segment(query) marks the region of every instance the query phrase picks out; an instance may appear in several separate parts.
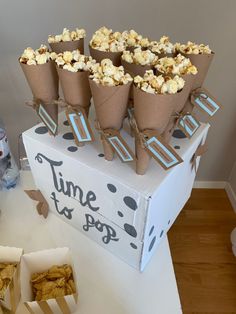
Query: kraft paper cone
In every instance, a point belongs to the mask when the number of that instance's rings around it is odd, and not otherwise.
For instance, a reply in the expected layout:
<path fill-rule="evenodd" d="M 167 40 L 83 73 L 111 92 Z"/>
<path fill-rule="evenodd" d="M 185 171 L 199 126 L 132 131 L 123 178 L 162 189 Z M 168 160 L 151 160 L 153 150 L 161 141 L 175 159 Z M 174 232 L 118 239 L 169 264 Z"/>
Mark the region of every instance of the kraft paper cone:
<path fill-rule="evenodd" d="M 71 72 L 67 70 L 57 67 L 57 70 L 64 97 L 65 100 L 67 104 L 68 104 L 74 108 L 75 110 L 78 105 L 83 107 L 84 108 L 87 115 L 88 116 L 90 106 L 91 94 L 88 77 L 89 77 L 89 72 L 85 71 L 77 72 Z"/>
<path fill-rule="evenodd" d="M 185 83 L 184 87 L 182 91 L 176 95 L 177 97 L 173 113 L 167 126 L 165 130 L 162 135 L 166 142 L 169 142 L 174 131 L 177 120 L 176 113 L 181 113 L 189 97 L 193 84 L 194 84 L 196 75 L 190 74 L 186 74 L 181 76 L 185 81 Z"/>
<path fill-rule="evenodd" d="M 195 80 L 191 90 L 192 91 L 198 88 L 202 87 L 204 82 L 210 66 L 213 58 L 214 56 L 214 52 L 210 53 L 212 54 L 196 54 L 198 55 L 192 54 L 182 54 L 186 57 L 189 58 L 192 64 L 197 67 L 198 72 L 195 76 Z M 193 110 L 193 106 L 190 101 L 191 100 L 187 100 L 184 110 L 190 112 L 190 114 Z"/>
<path fill-rule="evenodd" d="M 56 52 L 57 54 L 66 51 L 72 51 L 78 49 L 79 49 L 80 53 L 83 54 L 84 54 L 84 38 L 81 38 L 81 39 L 73 41 L 60 42 L 56 43 L 50 43 L 49 46 L 51 47 L 52 51 Z"/>
<path fill-rule="evenodd" d="M 96 114 L 97 119 L 102 130 L 108 129 L 112 129 L 119 130 L 122 126 L 124 118 L 126 114 L 127 107 L 129 96 L 130 88 L 132 83 L 131 82 L 125 85 L 115 86 L 104 86 L 93 81 L 94 80 L 89 79 L 89 81 L 93 98 Z M 108 160 L 112 160 L 113 156 L 113 151 L 110 145 L 105 141 L 104 150 L 105 158 Z"/>
<path fill-rule="evenodd" d="M 93 80 L 89 79 L 92 94 L 97 118 L 102 129 L 107 129 L 109 128 L 119 130 L 122 126 L 123 121 L 125 116 L 128 102 L 128 98 L 131 85 L 131 82 L 125 85 L 113 86 L 104 86 L 93 81 Z"/>
<path fill-rule="evenodd" d="M 116 52 L 102 51 L 92 48 L 89 44 L 89 48 L 90 54 L 94 60 L 95 58 L 95 60 L 100 63 L 103 59 L 110 59 L 116 67 L 121 65 L 121 56 L 123 52 Z"/>
<path fill-rule="evenodd" d="M 133 78 L 138 75 L 143 76 L 147 70 L 149 70 L 153 69 L 153 67 L 148 65 L 144 66 L 132 63 L 129 63 L 121 59 L 121 64 L 124 68 L 125 72 L 130 74 Z M 130 93 L 130 100 L 133 100 L 133 91 L 131 88 Z"/>
<path fill-rule="evenodd" d="M 136 46 L 127 46 L 126 49 L 127 50 L 131 52 L 134 52 L 135 49 L 140 48 L 142 48 L 140 49 L 144 51 L 150 49 L 148 47 L 144 47 L 138 46 L 134 47 Z"/>
<path fill-rule="evenodd" d="M 127 50 L 133 53 L 134 51 L 137 47 L 131 46 L 127 46 L 126 49 Z"/>
<path fill-rule="evenodd" d="M 149 48 L 152 52 L 153 53 L 157 56 L 158 56 L 159 59 L 166 57 L 169 57 L 167 58 L 171 57 L 175 57 L 176 55 L 175 51 L 174 53 L 160 53 L 152 51 L 151 48 Z"/>
<path fill-rule="evenodd" d="M 21 67 L 24 73 L 33 95 L 36 99 L 40 99 L 44 104 L 45 109 L 50 115 L 57 124 L 58 118 L 58 106 L 55 104 L 51 104 L 53 101 L 58 99 L 58 77 L 53 60 L 46 63 L 41 65 L 30 65 L 24 64 L 20 62 Z"/>
<path fill-rule="evenodd" d="M 182 54 L 187 58 L 189 58 L 192 64 L 197 67 L 198 72 L 195 76 L 195 80 L 193 85 L 192 88 L 194 89 L 202 87 L 212 61 L 214 56 L 214 52 L 210 53 L 212 54 L 197 54 L 199 55 L 191 54 Z"/>
<path fill-rule="evenodd" d="M 188 98 L 194 84 L 196 77 L 196 75 L 190 74 L 186 74 L 184 75 L 180 75 L 184 80 L 185 82 L 184 87 L 182 91 L 176 94 L 176 101 L 174 111 L 179 113 L 180 112 L 181 112 L 184 107 L 185 103 Z M 155 74 L 158 76 L 159 75 L 161 75 L 165 76 L 165 75 L 173 77 L 176 75 L 166 74 L 164 73 L 156 70 Z"/>
<path fill-rule="evenodd" d="M 153 94 L 147 93 L 134 86 L 133 90 L 134 96 L 134 115 L 139 131 L 143 131 L 147 129 L 156 130 L 159 134 L 163 133 L 167 126 L 173 113 L 176 103 L 180 97 L 180 93 L 169 95 Z M 144 148 L 142 146 L 140 142 L 136 138 L 136 155 L 137 159 L 136 168 L 136 173 L 142 175 L 146 172 L 151 158 Z"/>
<path fill-rule="evenodd" d="M 145 72 L 148 70 L 152 70 L 153 68 L 154 67 L 150 65 L 146 65 L 144 66 L 132 63 L 129 63 L 121 59 L 121 64 L 124 68 L 126 73 L 128 73 L 133 77 L 138 76 L 136 75 L 144 76 Z"/>
<path fill-rule="evenodd" d="M 144 175 L 146 172 L 148 168 L 151 158 L 150 156 L 142 146 L 137 138 L 135 138 L 135 152 L 137 160 L 136 163 L 136 173 L 139 175 Z"/>
<path fill-rule="evenodd" d="M 171 115 L 175 107 L 177 100 L 179 96 L 178 94 L 167 94 L 169 95 L 155 94 L 147 93 L 134 86 L 133 90 L 134 94 L 134 115 L 140 131 L 147 129 L 157 130 L 160 134 L 164 131 L 169 121 Z"/>
<path fill-rule="evenodd" d="M 183 90 L 179 93 L 177 94 L 179 99 L 177 100 L 175 108 L 175 112 L 181 113 L 180 112 L 182 111 L 191 91 L 192 90 L 195 83 L 196 77 L 197 75 L 190 74 L 186 74 L 181 76 L 184 79 L 185 83 Z"/>

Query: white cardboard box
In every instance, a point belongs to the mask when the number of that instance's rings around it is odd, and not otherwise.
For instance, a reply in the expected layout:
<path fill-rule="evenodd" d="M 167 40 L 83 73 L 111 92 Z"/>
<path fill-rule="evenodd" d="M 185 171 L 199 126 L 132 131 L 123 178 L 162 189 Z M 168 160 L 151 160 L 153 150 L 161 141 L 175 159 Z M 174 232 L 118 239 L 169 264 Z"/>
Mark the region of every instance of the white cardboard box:
<path fill-rule="evenodd" d="M 60 117 L 59 133 L 56 138 L 49 136 L 42 124 L 38 125 L 23 133 L 23 139 L 35 182 L 37 187 L 41 191 L 48 202 L 51 211 L 70 224 L 122 259 L 130 265 L 142 271 L 150 259 L 161 240 L 167 232 L 188 199 L 191 192 L 196 173 L 192 166 L 191 160 L 198 146 L 206 140 L 209 125 L 202 124 L 191 140 L 187 139 L 178 139 L 172 138 L 171 145 L 176 148 L 184 162 L 165 172 L 153 159 L 145 176 L 139 176 L 135 173 L 133 164 L 122 164 L 117 156 L 113 162 L 106 161 L 102 156 L 102 149 L 99 141 L 77 149 L 70 129 L 63 112 Z M 134 140 L 124 130 L 122 134 L 132 148 Z"/>

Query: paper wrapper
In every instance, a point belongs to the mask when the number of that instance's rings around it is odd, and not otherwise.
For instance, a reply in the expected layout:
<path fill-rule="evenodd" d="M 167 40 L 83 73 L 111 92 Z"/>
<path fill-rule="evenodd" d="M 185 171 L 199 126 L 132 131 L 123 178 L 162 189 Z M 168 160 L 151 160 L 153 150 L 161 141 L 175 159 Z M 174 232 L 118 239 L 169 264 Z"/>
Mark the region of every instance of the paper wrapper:
<path fill-rule="evenodd" d="M 121 63 L 124 68 L 126 73 L 128 73 L 133 77 L 137 76 L 138 75 L 143 76 L 147 70 L 151 70 L 154 68 L 150 65 L 148 65 L 144 66 L 132 63 L 129 63 L 121 59 Z"/>
<path fill-rule="evenodd" d="M 103 86 L 89 79 L 89 81 L 93 98 L 96 114 L 97 119 L 102 130 L 108 129 L 112 129 L 119 130 L 122 126 L 124 118 L 126 114 L 127 107 L 129 96 L 130 89 L 132 82 L 125 85 L 115 86 Z M 102 138 L 103 143 L 105 158 L 108 160 L 112 160 L 114 155 L 111 146 Z"/>
<path fill-rule="evenodd" d="M 142 48 L 140 49 L 144 51 L 149 49 L 148 48 L 148 47 L 133 46 L 127 46 L 126 49 L 127 50 L 131 52 L 134 52 L 135 49 L 140 48 Z"/>
<path fill-rule="evenodd" d="M 176 52 L 170 53 L 160 53 L 154 52 L 150 49 L 152 52 L 153 53 L 157 56 L 158 56 L 159 60 L 161 58 L 167 57 L 170 58 L 171 57 L 175 57 L 176 56 Z"/>
<path fill-rule="evenodd" d="M 0 300 L 0 313 L 1 311 L 1 307 L 9 310 L 13 312 L 10 313 L 15 313 L 15 312 L 20 300 L 20 265 L 21 257 L 23 253 L 23 249 L 19 248 L 9 247 L 0 246 L 0 263 L 17 263 L 17 267 L 14 275 L 13 278 L 8 287 L 5 294 L 4 300 Z"/>
<path fill-rule="evenodd" d="M 92 48 L 89 44 L 89 48 L 90 54 L 94 60 L 95 58 L 95 60 L 100 63 L 103 59 L 110 59 L 116 67 L 121 65 L 121 56 L 123 52 L 116 52 L 102 51 Z"/>
<path fill-rule="evenodd" d="M 84 38 L 81 38 L 81 39 L 73 41 L 60 42 L 56 43 L 50 43 L 49 46 L 51 47 L 52 51 L 56 52 L 57 54 L 66 51 L 72 51 L 78 49 L 79 49 L 80 53 L 83 54 L 84 54 Z"/>
<path fill-rule="evenodd" d="M 198 55 L 192 54 L 182 54 L 186 57 L 189 58 L 192 64 L 197 67 L 198 72 L 195 76 L 195 80 L 193 85 L 192 86 L 192 91 L 198 88 L 202 87 L 207 74 L 213 58 L 214 56 L 214 52 L 210 53 L 212 54 L 196 54 Z M 187 100 L 185 105 L 185 109 L 184 109 L 187 113 L 187 111 L 191 113 L 193 110 L 193 106 L 190 101 L 191 100 Z"/>
<path fill-rule="evenodd" d="M 143 131 L 147 129 L 154 130 L 158 131 L 159 134 L 162 134 L 166 128 L 173 112 L 179 97 L 179 93 L 177 94 L 169 95 L 153 94 L 147 93 L 134 86 L 133 88 L 134 98 L 134 115 L 139 131 Z M 151 158 L 139 141 L 136 137 L 136 155 L 137 159 L 136 168 L 136 173 L 141 175 L 145 173 L 148 167 L 150 159 Z"/>
<path fill-rule="evenodd" d="M 52 103 L 53 101 L 58 99 L 58 77 L 54 62 L 50 61 L 46 63 L 41 65 L 29 65 L 21 63 L 20 64 L 33 95 L 35 98 L 40 100 L 43 102 L 43 106 L 55 122 L 58 123 L 58 106 Z"/>
<path fill-rule="evenodd" d="M 186 103 L 186 102 L 190 96 L 190 93 L 192 89 L 193 83 L 194 85 L 196 75 L 190 74 L 186 74 L 181 76 L 185 81 L 185 83 L 184 87 L 182 91 L 176 95 L 178 97 L 177 98 L 172 115 L 168 124 L 163 134 L 163 138 L 164 138 L 166 142 L 169 142 L 174 131 L 176 124 L 177 120 L 176 113 L 178 114 L 181 113 Z"/>
<path fill-rule="evenodd" d="M 68 248 L 56 248 L 27 254 L 23 255 L 22 259 L 21 268 L 21 282 L 22 300 L 30 313 L 43 313 L 47 314 L 56 313 L 61 313 L 65 314 L 72 313 L 77 309 L 78 294 L 77 281 L 73 263 L 70 251 Z M 76 292 L 75 294 L 53 299 L 42 301 L 33 301 L 33 296 L 31 284 L 31 277 L 33 273 L 47 271 L 51 266 L 56 265 L 61 266 L 64 264 L 68 264 L 72 267 L 73 271 L 73 276 L 76 287 Z"/>
<path fill-rule="evenodd" d="M 121 63 L 124 68 L 125 72 L 130 74 L 133 78 L 138 75 L 143 76 L 147 70 L 150 70 L 154 68 L 151 66 L 146 65 L 146 66 L 139 65 L 132 63 L 132 64 L 125 61 L 121 59 Z M 133 89 L 131 89 L 130 92 L 130 97 L 131 103 L 133 100 Z"/>
<path fill-rule="evenodd" d="M 57 70 L 59 77 L 60 82 L 66 103 L 72 107 L 72 108 L 76 109 L 77 106 L 81 106 L 84 108 L 87 115 L 88 116 L 90 106 L 91 94 L 88 77 L 89 77 L 89 72 L 85 71 L 77 72 L 71 72 L 67 70 L 57 67 Z"/>

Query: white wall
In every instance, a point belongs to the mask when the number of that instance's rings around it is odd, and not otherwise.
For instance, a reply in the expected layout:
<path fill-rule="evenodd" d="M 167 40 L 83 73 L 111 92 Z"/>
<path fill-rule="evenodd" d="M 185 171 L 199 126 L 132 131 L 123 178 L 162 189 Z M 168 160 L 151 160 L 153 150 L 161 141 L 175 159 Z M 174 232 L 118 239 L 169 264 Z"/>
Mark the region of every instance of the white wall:
<path fill-rule="evenodd" d="M 236 145 L 233 144 L 236 133 L 235 121 L 236 117 L 236 104 L 235 81 L 236 66 L 234 61 L 236 48 L 235 33 L 235 24 L 236 0 L 219 1 L 211 0 L 148 0 L 144 1 L 126 0 L 102 0 L 98 1 L 84 0 L 73 0 L 67 1 L 57 0 L 48 0 L 34 1 L 30 0 L 12 1 L 0 0 L 1 9 L 0 14 L 0 115 L 5 121 L 12 148 L 16 152 L 18 134 L 33 125 L 37 119 L 32 111 L 24 106 L 24 101 L 30 99 L 31 95 L 17 61 L 17 58 L 25 47 L 30 46 L 37 47 L 47 40 L 47 35 L 61 32 L 64 26 L 69 28 L 82 27 L 87 30 L 87 40 L 95 30 L 103 24 L 116 30 L 123 30 L 132 28 L 154 39 L 158 39 L 163 34 L 169 35 L 173 41 L 186 41 L 190 39 L 197 42 L 209 43 L 216 53 L 215 59 L 210 70 L 206 84 L 212 93 L 220 99 L 224 107 L 222 111 L 213 118 L 209 138 L 209 151 L 203 159 L 198 176 L 198 180 L 228 180 L 236 155 Z"/>

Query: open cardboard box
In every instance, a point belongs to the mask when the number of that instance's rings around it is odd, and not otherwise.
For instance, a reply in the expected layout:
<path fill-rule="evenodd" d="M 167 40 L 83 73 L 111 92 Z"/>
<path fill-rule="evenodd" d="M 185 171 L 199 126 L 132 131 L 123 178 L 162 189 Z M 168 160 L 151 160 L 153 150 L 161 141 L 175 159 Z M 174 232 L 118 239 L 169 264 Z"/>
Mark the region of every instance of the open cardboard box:
<path fill-rule="evenodd" d="M 74 268 L 70 251 L 68 248 L 58 248 L 46 250 L 30 253 L 23 255 L 21 265 L 21 282 L 22 300 L 29 312 L 37 314 L 42 312 L 46 314 L 57 313 L 65 313 L 63 314 L 73 313 L 77 308 L 78 292 L 76 274 Z M 51 266 L 56 265 L 61 266 L 64 264 L 68 264 L 72 267 L 73 271 L 73 277 L 75 282 L 76 288 L 76 293 L 71 295 L 67 295 L 63 297 L 41 301 L 33 301 L 33 296 L 31 284 L 31 277 L 33 273 L 47 271 Z"/>
<path fill-rule="evenodd" d="M 17 266 L 12 279 L 6 291 L 5 295 L 4 300 L 0 300 L 0 313 L 2 312 L 1 307 L 5 308 L 9 310 L 13 313 L 15 312 L 20 300 L 20 278 L 19 274 L 21 257 L 23 253 L 23 249 L 19 248 L 3 246 L 0 246 L 0 263 L 17 263 Z"/>

